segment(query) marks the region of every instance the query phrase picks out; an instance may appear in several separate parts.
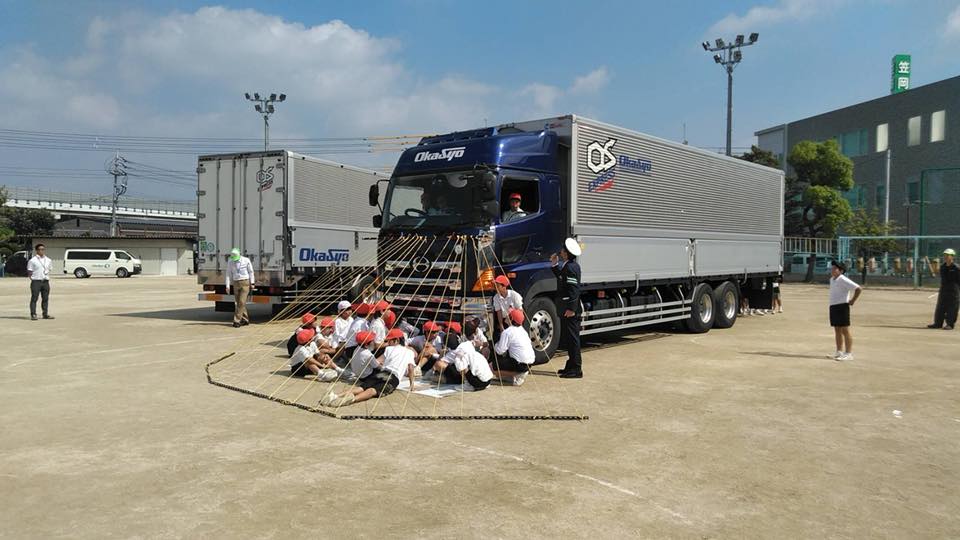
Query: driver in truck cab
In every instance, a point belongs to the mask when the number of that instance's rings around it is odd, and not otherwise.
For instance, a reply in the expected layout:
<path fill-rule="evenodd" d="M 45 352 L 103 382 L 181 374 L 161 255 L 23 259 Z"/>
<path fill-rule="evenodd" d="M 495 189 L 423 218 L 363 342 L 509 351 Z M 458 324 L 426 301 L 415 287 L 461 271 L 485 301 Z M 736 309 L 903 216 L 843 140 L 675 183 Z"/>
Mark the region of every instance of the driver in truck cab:
<path fill-rule="evenodd" d="M 522 199 L 520 193 L 511 193 L 509 197 L 509 208 L 502 214 L 501 221 L 504 224 L 521 219 L 527 216 L 527 212 L 522 209 L 521 206 Z"/>

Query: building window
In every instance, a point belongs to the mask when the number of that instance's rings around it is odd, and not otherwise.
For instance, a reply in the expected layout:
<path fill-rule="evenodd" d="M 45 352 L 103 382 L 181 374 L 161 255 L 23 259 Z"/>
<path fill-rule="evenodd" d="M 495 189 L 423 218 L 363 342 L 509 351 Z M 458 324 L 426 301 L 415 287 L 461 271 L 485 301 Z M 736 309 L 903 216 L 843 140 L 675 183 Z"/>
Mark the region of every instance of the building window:
<path fill-rule="evenodd" d="M 930 142 L 937 142 L 945 140 L 945 110 L 933 112 L 931 118 L 931 129 Z"/>
<path fill-rule="evenodd" d="M 883 184 L 877 184 L 875 192 L 875 204 L 876 208 L 881 209 L 885 209 L 886 205 L 886 186 Z"/>
<path fill-rule="evenodd" d="M 920 199 L 920 186 L 919 181 L 909 181 L 907 184 L 907 204 L 915 204 L 919 203 Z"/>
<path fill-rule="evenodd" d="M 854 157 L 863 155 L 868 152 L 868 135 L 867 130 L 862 129 L 855 131 L 844 133 L 839 137 L 839 143 L 842 153 L 849 157 Z"/>
<path fill-rule="evenodd" d="M 876 130 L 876 152 L 885 152 L 888 148 L 888 123 L 877 125 Z"/>
<path fill-rule="evenodd" d="M 853 209 L 858 209 L 866 206 L 866 193 L 863 185 L 856 184 L 851 190 L 844 193 L 844 196 L 847 200 Z"/>
<path fill-rule="evenodd" d="M 908 126 L 907 142 L 908 146 L 912 146 L 919 145 L 921 141 L 921 116 L 910 117 L 908 121 Z"/>

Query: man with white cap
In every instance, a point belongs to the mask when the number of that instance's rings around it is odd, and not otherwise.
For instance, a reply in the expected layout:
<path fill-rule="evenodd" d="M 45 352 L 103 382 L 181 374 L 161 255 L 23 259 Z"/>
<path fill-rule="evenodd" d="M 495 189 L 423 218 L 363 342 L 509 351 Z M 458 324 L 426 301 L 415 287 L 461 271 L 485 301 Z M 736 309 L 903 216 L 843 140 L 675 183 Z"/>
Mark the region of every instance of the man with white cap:
<path fill-rule="evenodd" d="M 232 248 L 226 270 L 225 286 L 229 292 L 232 283 L 234 289 L 235 311 L 233 324 L 234 328 L 249 324 L 249 316 L 245 305 L 251 289 L 255 283 L 255 275 L 253 265 L 249 258 L 242 256 L 239 248 Z"/>
<path fill-rule="evenodd" d="M 944 262 L 940 267 L 941 282 L 935 312 L 934 324 L 928 325 L 928 328 L 943 328 L 951 331 L 955 326 L 960 305 L 960 269 L 955 263 L 956 251 L 948 248 L 943 251 Z"/>
<path fill-rule="evenodd" d="M 552 269 L 557 278 L 558 306 L 562 329 L 561 338 L 568 355 L 568 359 L 564 368 L 558 371 L 558 375 L 562 378 L 583 378 L 580 348 L 580 327 L 582 311 L 579 298 L 580 294 L 581 270 L 576 258 L 580 256 L 582 252 L 580 244 L 573 238 L 567 238 L 558 256 L 556 253 L 551 256 Z"/>

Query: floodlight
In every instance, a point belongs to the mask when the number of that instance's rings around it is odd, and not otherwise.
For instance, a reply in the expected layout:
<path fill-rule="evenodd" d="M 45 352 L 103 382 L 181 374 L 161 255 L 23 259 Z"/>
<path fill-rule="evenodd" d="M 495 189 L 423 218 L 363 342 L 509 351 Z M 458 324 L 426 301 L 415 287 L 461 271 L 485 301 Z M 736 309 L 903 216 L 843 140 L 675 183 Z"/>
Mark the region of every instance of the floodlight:
<path fill-rule="evenodd" d="M 269 98 L 271 101 L 275 101 L 277 98 L 277 94 L 273 93 L 271 93 Z"/>
<path fill-rule="evenodd" d="M 705 41 L 703 43 L 702 41 L 702 46 L 705 51 L 708 51 L 710 47 L 710 46 L 709 42 Z"/>
<path fill-rule="evenodd" d="M 720 55 L 719 54 L 715 54 L 713 58 L 717 64 L 718 64 L 722 63 L 722 59 Z"/>
<path fill-rule="evenodd" d="M 751 33 L 749 36 L 749 40 L 751 44 L 757 42 L 759 35 L 758 33 Z"/>
<path fill-rule="evenodd" d="M 723 40 L 721 38 L 717 38 L 715 41 L 716 47 L 719 48 L 724 48 L 725 44 Z"/>
<path fill-rule="evenodd" d="M 251 97 L 249 93 L 245 93 L 245 97 L 248 101 L 249 99 L 250 101 Z"/>
<path fill-rule="evenodd" d="M 742 54 L 740 50 L 738 50 L 734 52 L 734 58 L 733 58 L 735 62 L 740 62 L 742 58 Z"/>
<path fill-rule="evenodd" d="M 261 99 L 259 93 L 254 93 L 254 98 L 255 100 L 259 100 Z"/>
<path fill-rule="evenodd" d="M 258 113 L 262 113 L 263 112 L 262 108 L 260 104 L 256 104 L 258 105 L 255 105 L 255 109 Z"/>
<path fill-rule="evenodd" d="M 281 102 L 285 101 L 286 97 L 286 95 L 282 93 L 279 96 L 279 101 Z"/>
<path fill-rule="evenodd" d="M 271 114 L 275 112 L 275 109 L 273 105 L 271 104 L 270 103 L 267 107 L 267 112 Z"/>

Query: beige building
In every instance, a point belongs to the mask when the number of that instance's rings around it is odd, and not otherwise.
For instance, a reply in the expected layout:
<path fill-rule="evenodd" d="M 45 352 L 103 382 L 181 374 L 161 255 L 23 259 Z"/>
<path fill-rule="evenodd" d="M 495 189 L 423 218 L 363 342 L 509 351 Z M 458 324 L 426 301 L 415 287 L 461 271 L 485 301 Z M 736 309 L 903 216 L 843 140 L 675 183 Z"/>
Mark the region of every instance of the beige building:
<path fill-rule="evenodd" d="M 142 260 L 142 275 L 184 275 L 194 272 L 194 236 L 180 235 L 182 236 L 161 238 L 138 236 L 128 236 L 115 238 L 67 237 L 59 236 L 37 237 L 33 239 L 32 244 L 43 243 L 46 247 L 47 256 L 53 260 L 53 274 L 60 276 L 64 274 L 64 254 L 67 249 L 121 249 Z"/>

